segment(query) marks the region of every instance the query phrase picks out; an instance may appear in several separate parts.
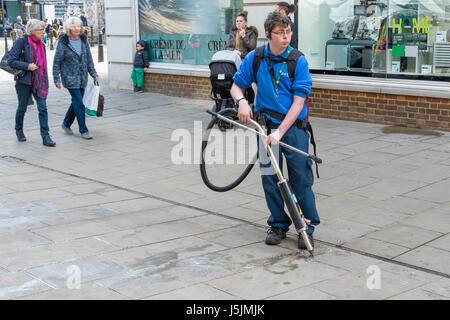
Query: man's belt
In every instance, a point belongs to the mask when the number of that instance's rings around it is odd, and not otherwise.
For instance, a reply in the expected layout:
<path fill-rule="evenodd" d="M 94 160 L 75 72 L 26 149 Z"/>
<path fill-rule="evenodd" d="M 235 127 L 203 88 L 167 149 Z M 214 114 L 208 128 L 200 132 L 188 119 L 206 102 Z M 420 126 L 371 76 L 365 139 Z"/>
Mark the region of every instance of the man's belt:
<path fill-rule="evenodd" d="M 267 117 L 263 118 L 264 114 L 265 114 L 281 122 L 283 121 L 286 116 L 287 115 L 272 110 L 264 109 L 258 109 L 258 110 L 255 115 L 255 118 L 258 122 L 267 120 L 270 121 Z M 314 137 L 313 130 L 310 122 L 306 120 L 300 120 L 298 119 L 293 123 L 297 128 L 307 130 L 310 134 L 310 140 L 314 150 L 314 155 L 317 156 L 316 149 L 316 143 Z M 318 165 L 316 162 L 316 174 L 319 179 Z"/>

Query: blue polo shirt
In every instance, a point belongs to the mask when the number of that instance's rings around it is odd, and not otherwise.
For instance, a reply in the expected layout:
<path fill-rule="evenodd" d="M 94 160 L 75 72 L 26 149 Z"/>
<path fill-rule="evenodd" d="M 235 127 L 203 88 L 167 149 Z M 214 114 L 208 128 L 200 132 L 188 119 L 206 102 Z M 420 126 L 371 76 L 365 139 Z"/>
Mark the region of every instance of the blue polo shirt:
<path fill-rule="evenodd" d="M 305 57 L 301 56 L 297 62 L 295 73 L 295 79 L 292 83 L 288 73 L 287 62 L 284 66 L 278 88 L 278 100 L 274 85 L 268 67 L 266 57 L 262 59 L 257 75 L 257 80 L 258 88 L 254 112 L 258 109 L 269 109 L 286 115 L 292 106 L 294 95 L 304 98 L 311 93 L 312 79 L 309 71 L 309 67 Z M 234 76 L 234 83 L 241 88 L 245 89 L 251 86 L 255 82 L 253 71 L 253 64 L 255 49 L 246 56 L 238 71 Z M 269 43 L 265 47 L 264 56 L 269 55 L 269 57 L 276 58 L 286 57 L 288 48 L 280 55 L 276 56 L 269 52 Z M 279 62 L 273 64 L 275 76 L 277 76 L 283 63 Z M 306 118 L 308 110 L 305 106 L 297 118 L 301 120 Z M 268 116 L 275 124 L 281 122 Z"/>

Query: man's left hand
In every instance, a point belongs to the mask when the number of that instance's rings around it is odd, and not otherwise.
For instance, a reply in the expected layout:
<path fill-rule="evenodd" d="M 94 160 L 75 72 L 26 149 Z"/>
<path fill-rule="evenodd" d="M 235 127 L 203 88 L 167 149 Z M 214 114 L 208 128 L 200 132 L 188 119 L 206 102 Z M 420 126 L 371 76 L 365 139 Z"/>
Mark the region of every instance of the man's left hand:
<path fill-rule="evenodd" d="M 98 82 L 100 79 L 100 78 L 101 77 L 97 76 L 93 78 L 93 80 Z"/>

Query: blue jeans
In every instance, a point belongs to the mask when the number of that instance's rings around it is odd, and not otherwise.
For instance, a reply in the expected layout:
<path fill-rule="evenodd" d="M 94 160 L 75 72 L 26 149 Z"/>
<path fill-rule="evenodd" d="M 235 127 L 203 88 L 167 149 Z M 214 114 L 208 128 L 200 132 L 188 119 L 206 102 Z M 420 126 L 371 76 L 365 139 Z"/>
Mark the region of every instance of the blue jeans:
<path fill-rule="evenodd" d="M 29 99 L 32 92 L 32 86 L 23 84 L 16 82 L 15 86 L 19 104 L 16 112 L 15 123 L 15 130 L 23 130 L 23 125 L 25 113 L 26 113 Z M 39 114 L 40 132 L 42 137 L 49 135 L 48 118 L 48 114 L 46 104 L 46 99 L 39 98 L 37 95 L 33 94 L 34 97 L 37 104 L 37 107 Z"/>
<path fill-rule="evenodd" d="M 68 128 L 72 125 L 76 116 L 79 127 L 79 133 L 85 133 L 89 131 L 86 125 L 85 107 L 83 103 L 83 98 L 85 90 L 83 87 L 79 89 L 68 89 L 69 93 L 71 94 L 72 100 L 71 104 L 67 112 L 63 122 L 63 125 Z"/>
<path fill-rule="evenodd" d="M 278 152 L 278 160 L 281 171 L 283 167 L 282 154 L 284 154 L 287 163 L 289 180 L 292 189 L 298 201 L 304 216 L 312 222 L 308 227 L 307 232 L 311 234 L 314 232 L 314 227 L 320 224 L 320 220 L 317 210 L 315 200 L 315 196 L 312 190 L 314 179 L 312 169 L 312 160 L 293 151 L 279 145 L 279 149 L 275 152 L 275 156 Z M 267 222 L 269 226 L 280 228 L 287 231 L 292 223 L 291 219 L 284 210 L 284 202 L 278 186 L 278 178 L 271 166 L 271 164 L 266 152 L 260 149 L 260 164 L 263 188 L 265 193 L 266 202 L 271 214 Z M 280 140 L 305 152 L 309 152 L 309 134 L 305 129 L 300 129 L 293 125 Z M 268 134 L 275 131 L 278 125 L 268 121 L 267 126 L 268 130 Z M 259 143 L 258 147 L 263 147 L 263 144 Z"/>

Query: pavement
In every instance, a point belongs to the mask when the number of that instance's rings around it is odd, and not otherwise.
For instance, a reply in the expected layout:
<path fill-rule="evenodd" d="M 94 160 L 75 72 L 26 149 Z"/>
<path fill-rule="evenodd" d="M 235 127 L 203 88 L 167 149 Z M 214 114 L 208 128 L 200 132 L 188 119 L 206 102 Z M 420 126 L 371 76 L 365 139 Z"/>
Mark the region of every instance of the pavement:
<path fill-rule="evenodd" d="M 51 87 L 48 103 L 51 134 L 57 145 L 54 149 L 43 146 L 39 133 L 36 108 L 32 105 L 26 114 L 24 131 L 29 141 L 18 143 L 14 133 L 14 119 L 17 102 L 13 81 L 9 75 L 0 70 L 0 299 L 224 299 L 228 300 L 267 299 L 427 299 L 448 300 L 450 295 L 450 132 L 441 132 L 437 135 L 383 133 L 383 125 L 318 118 L 312 118 L 319 154 L 323 161 L 320 170 L 320 179 L 315 179 L 314 189 L 321 222 L 315 233 L 315 258 L 309 259 L 307 253 L 297 250 L 297 236 L 292 229 L 280 246 L 264 245 L 268 214 L 261 185 L 259 169 L 255 168 L 240 186 L 226 193 L 213 192 L 203 185 L 198 164 L 175 161 L 181 144 L 188 159 L 195 160 L 201 135 L 198 128 L 205 128 L 211 117 L 204 112 L 212 107 L 212 101 L 172 97 L 151 93 L 135 94 L 130 91 L 110 90 L 107 86 L 107 62 L 96 64 L 101 76 L 102 92 L 106 99 L 104 118 L 89 117 L 87 123 L 94 140 L 82 140 L 74 123 L 75 136 L 64 135 L 60 126 L 70 101 L 68 92 Z M 230 172 L 239 172 L 240 166 L 230 166 Z M 49 52 L 50 69 L 53 53 Z M 229 168 L 218 165 L 219 171 Z"/>

